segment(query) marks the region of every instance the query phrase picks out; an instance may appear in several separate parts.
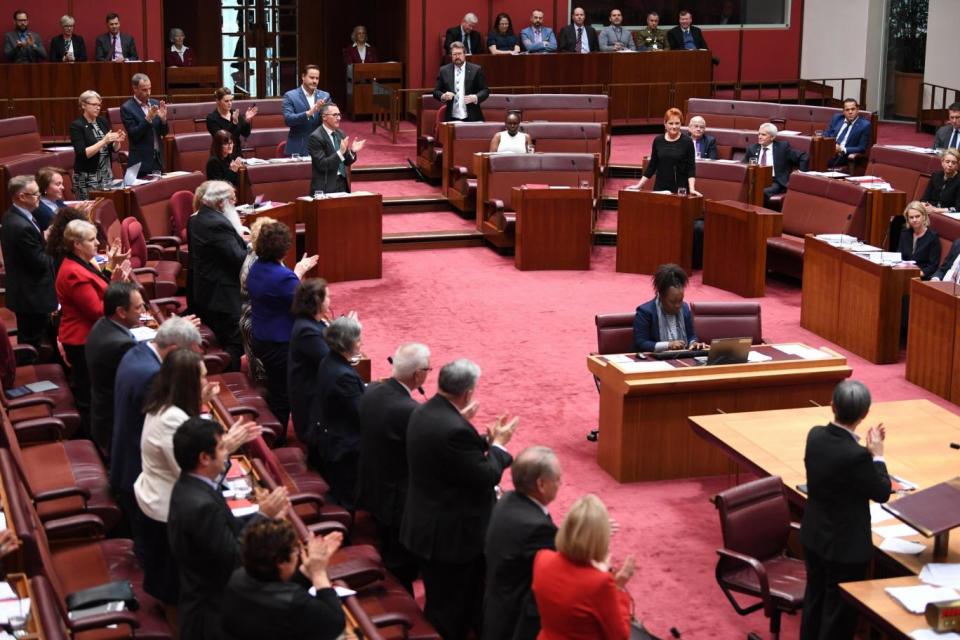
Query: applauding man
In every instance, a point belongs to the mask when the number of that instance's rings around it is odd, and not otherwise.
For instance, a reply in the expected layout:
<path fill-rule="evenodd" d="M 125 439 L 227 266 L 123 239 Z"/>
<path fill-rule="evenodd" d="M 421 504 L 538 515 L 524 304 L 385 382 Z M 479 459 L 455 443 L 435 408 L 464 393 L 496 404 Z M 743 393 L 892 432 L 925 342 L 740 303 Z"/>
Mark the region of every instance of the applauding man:
<path fill-rule="evenodd" d="M 156 172 L 162 172 L 164 167 L 163 138 L 168 132 L 166 103 L 151 98 L 152 85 L 149 77 L 141 72 L 132 76 L 133 97 L 121 105 L 121 119 L 129 139 L 129 154 L 128 167 L 140 163 L 139 176 L 144 176 Z"/>
<path fill-rule="evenodd" d="M 341 112 L 337 105 L 331 102 L 323 105 L 321 109 L 321 117 L 322 125 L 310 134 L 307 144 L 312 163 L 311 194 L 321 191 L 327 193 L 350 192 L 349 178 L 346 167 L 356 161 L 358 152 L 363 148 L 365 141 L 361 139 L 350 140 L 341 130 Z"/>

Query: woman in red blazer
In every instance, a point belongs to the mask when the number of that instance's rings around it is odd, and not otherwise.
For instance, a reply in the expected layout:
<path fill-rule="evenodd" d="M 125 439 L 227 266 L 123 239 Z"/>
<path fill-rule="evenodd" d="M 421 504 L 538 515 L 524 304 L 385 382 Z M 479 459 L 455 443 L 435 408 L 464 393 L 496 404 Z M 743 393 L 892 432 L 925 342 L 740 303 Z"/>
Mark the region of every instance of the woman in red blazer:
<path fill-rule="evenodd" d="M 365 26 L 359 25 L 353 29 L 351 36 L 352 46 L 343 49 L 343 58 L 344 64 L 374 63 L 379 61 L 375 47 L 367 42 L 367 32 Z"/>
<path fill-rule="evenodd" d="M 630 596 L 622 589 L 634 572 L 634 561 L 631 555 L 616 573 L 611 573 L 609 552 L 610 532 L 609 514 L 602 501 L 591 493 L 574 503 L 557 533 L 555 551 L 545 549 L 538 552 L 534 562 L 532 588 L 541 620 L 538 640 L 628 640 L 630 633 Z"/>

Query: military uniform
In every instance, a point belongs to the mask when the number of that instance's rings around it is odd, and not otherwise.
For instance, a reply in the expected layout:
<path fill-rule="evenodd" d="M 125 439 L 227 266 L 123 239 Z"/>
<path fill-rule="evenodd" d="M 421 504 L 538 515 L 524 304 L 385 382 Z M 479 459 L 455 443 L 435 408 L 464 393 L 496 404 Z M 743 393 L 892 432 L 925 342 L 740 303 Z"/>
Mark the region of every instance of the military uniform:
<path fill-rule="evenodd" d="M 633 36 L 638 51 L 659 50 L 669 50 L 667 39 L 666 31 L 658 29 L 652 31 L 646 27 L 638 31 L 634 32 Z"/>

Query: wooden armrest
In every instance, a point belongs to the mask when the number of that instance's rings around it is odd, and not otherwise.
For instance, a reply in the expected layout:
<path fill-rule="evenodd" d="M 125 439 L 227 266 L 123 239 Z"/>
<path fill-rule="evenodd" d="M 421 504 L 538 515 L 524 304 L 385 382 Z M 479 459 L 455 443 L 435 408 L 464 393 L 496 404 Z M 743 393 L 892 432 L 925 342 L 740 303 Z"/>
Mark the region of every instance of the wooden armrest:
<path fill-rule="evenodd" d="M 44 521 L 43 527 L 49 537 L 55 537 L 60 540 L 81 538 L 98 539 L 105 537 L 106 531 L 102 520 L 94 514 L 86 513 L 72 516 Z"/>
<path fill-rule="evenodd" d="M 149 260 L 158 260 L 162 259 L 164 251 L 164 247 L 160 245 L 154 244 L 146 244 L 147 252 L 147 256 Z"/>
<path fill-rule="evenodd" d="M 318 507 L 323 507 L 326 503 L 322 496 L 316 493 L 308 492 L 302 492 L 289 496 L 290 503 L 294 505 L 303 504 L 314 504 Z"/>
<path fill-rule="evenodd" d="M 356 590 L 369 585 L 383 580 L 385 575 L 382 565 L 363 559 L 354 559 L 346 562 L 336 563 L 328 567 L 328 576 L 331 581 L 342 580 L 352 589 Z"/>
<path fill-rule="evenodd" d="M 244 405 L 235 405 L 227 410 L 231 416 L 239 417 L 240 416 L 249 415 L 255 421 L 259 416 L 259 412 L 252 407 Z"/>
<path fill-rule="evenodd" d="M 486 202 L 484 209 L 485 209 L 484 214 L 485 219 L 488 219 L 498 214 L 502 214 L 505 207 L 503 201 L 498 199 L 491 199 Z"/>
<path fill-rule="evenodd" d="M 147 239 L 148 245 L 152 244 L 166 247 L 170 246 L 179 247 L 181 243 L 180 237 L 168 235 L 166 236 L 153 236 Z"/>
<path fill-rule="evenodd" d="M 40 395 L 36 395 L 32 396 L 13 399 L 9 399 L 6 404 L 8 412 L 19 409 L 41 405 L 45 405 L 52 410 L 55 405 L 54 401 L 48 397 Z"/>
<path fill-rule="evenodd" d="M 454 188 L 461 193 L 465 193 L 468 191 L 467 180 L 469 177 L 469 172 L 467 168 L 462 166 L 454 166 L 449 169 L 449 184 Z"/>
<path fill-rule="evenodd" d="M 349 530 L 346 526 L 339 522 L 335 521 L 323 521 L 308 525 L 307 528 L 312 535 L 327 535 L 334 532 L 340 532 L 346 537 L 349 535 Z"/>
<path fill-rule="evenodd" d="M 413 624 L 409 617 L 403 613 L 395 612 L 388 612 L 369 617 L 371 621 L 377 628 L 383 628 L 393 626 L 401 626 L 408 630 L 412 628 Z"/>
<path fill-rule="evenodd" d="M 157 270 L 151 267 L 141 267 L 139 268 L 132 269 L 132 273 L 135 275 L 151 275 L 155 278 L 159 276 Z"/>
<path fill-rule="evenodd" d="M 433 136 L 427 135 L 417 137 L 417 155 L 426 157 L 436 145 L 436 141 Z"/>

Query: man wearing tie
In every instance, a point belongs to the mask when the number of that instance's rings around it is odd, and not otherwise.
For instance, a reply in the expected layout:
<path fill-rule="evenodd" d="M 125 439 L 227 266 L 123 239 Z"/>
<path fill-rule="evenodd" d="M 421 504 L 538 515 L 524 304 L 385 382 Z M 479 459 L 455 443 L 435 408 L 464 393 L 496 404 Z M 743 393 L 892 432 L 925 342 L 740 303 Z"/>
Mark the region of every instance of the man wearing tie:
<path fill-rule="evenodd" d="M 358 152 L 363 148 L 365 141 L 357 138 L 351 143 L 349 138 L 343 134 L 340 127 L 341 121 L 340 109 L 335 103 L 327 102 L 321 108 L 322 125 L 312 132 L 308 139 L 308 149 L 312 163 L 311 193 L 322 191 L 326 193 L 350 192 L 350 187 L 346 167 L 356 161 Z"/>
<path fill-rule="evenodd" d="M 135 60 L 139 59 L 134 39 L 131 35 L 120 33 L 120 20 L 118 14 L 110 13 L 106 15 L 107 33 L 97 36 L 95 57 L 96 61 L 107 61 L 122 62 L 126 60 Z"/>
<path fill-rule="evenodd" d="M 162 172 L 164 167 L 163 137 L 168 133 L 166 102 L 150 98 L 152 85 L 148 75 L 138 72 L 132 79 L 134 96 L 122 104 L 120 113 L 121 119 L 129 140 L 129 148 L 128 167 L 140 163 L 139 176 L 145 176 L 158 171 Z"/>
<path fill-rule="evenodd" d="M 522 48 L 529 53 L 555 52 L 557 49 L 557 42 L 556 37 L 552 29 L 543 25 L 544 13 L 541 9 L 534 9 L 531 14 L 530 25 L 522 30 L 520 35 Z"/>
<path fill-rule="evenodd" d="M 452 27 L 446 31 L 444 43 L 444 48 L 448 56 L 452 54 L 451 50 L 454 43 L 459 43 L 463 46 L 466 55 L 471 55 L 475 53 L 485 53 L 480 33 L 475 29 L 479 18 L 473 13 L 466 13 L 459 26 Z"/>
<path fill-rule="evenodd" d="M 772 184 L 764 189 L 764 206 L 769 208 L 771 196 L 786 192 L 791 172 L 798 167 L 802 171 L 806 171 L 808 166 L 808 158 L 806 153 L 798 152 L 790 147 L 787 142 L 775 140 L 778 131 L 776 126 L 771 123 L 764 123 L 758 129 L 758 143 L 751 145 L 747 150 L 744 159 L 745 163 L 756 162 L 762 166 L 772 166 L 773 178 Z"/>
<path fill-rule="evenodd" d="M 600 51 L 620 51 L 625 50 L 636 51 L 636 46 L 630 32 L 622 27 L 623 18 L 622 13 L 619 9 L 612 9 L 609 16 L 610 25 L 602 30 L 599 36 Z"/>
<path fill-rule="evenodd" d="M 577 6 L 572 13 L 572 23 L 560 30 L 558 49 L 560 51 L 579 53 L 587 53 L 600 50 L 598 37 L 592 27 L 585 25 L 585 12 L 583 8 Z"/>
<path fill-rule="evenodd" d="M 451 63 L 441 67 L 433 94 L 435 99 L 446 104 L 445 121 L 484 121 L 480 105 L 489 95 L 482 68 L 478 65 L 466 62 L 464 44 L 455 41 L 450 48 Z"/>
<path fill-rule="evenodd" d="M 330 94 L 317 88 L 319 83 L 320 73 L 319 67 L 315 65 L 307 65 L 304 69 L 301 76 L 301 86 L 286 92 L 282 100 L 282 109 L 285 123 L 290 129 L 286 140 L 285 155 L 303 154 L 306 150 L 308 137 L 321 125 L 320 110 L 330 99 Z"/>
<path fill-rule="evenodd" d="M 960 102 L 954 102 L 948 106 L 948 123 L 937 130 L 934 141 L 934 149 L 960 148 Z"/>
<path fill-rule="evenodd" d="M 855 99 L 848 98 L 843 101 L 843 113 L 834 115 L 823 136 L 835 139 L 835 154 L 830 160 L 827 166 L 834 167 L 846 166 L 850 155 L 865 153 L 870 143 L 871 133 L 870 123 L 865 119 L 859 117 L 859 105 Z"/>
<path fill-rule="evenodd" d="M 694 143 L 696 158 L 716 160 L 718 155 L 715 137 L 705 134 L 706 124 L 704 119 L 700 116 L 695 116 L 690 119 L 688 126 L 689 134 Z"/>
<path fill-rule="evenodd" d="M 698 27 L 692 26 L 692 14 L 685 10 L 680 12 L 678 20 L 679 25 L 669 30 L 667 34 L 669 48 L 673 50 L 684 50 L 707 49 L 709 48 L 703 37 L 702 32 Z"/>
<path fill-rule="evenodd" d="M 19 63 L 37 62 L 46 59 L 46 54 L 39 34 L 28 29 L 29 24 L 28 15 L 24 10 L 16 10 L 14 14 L 15 30 L 5 34 L 4 41 L 4 53 L 6 62 Z"/>

